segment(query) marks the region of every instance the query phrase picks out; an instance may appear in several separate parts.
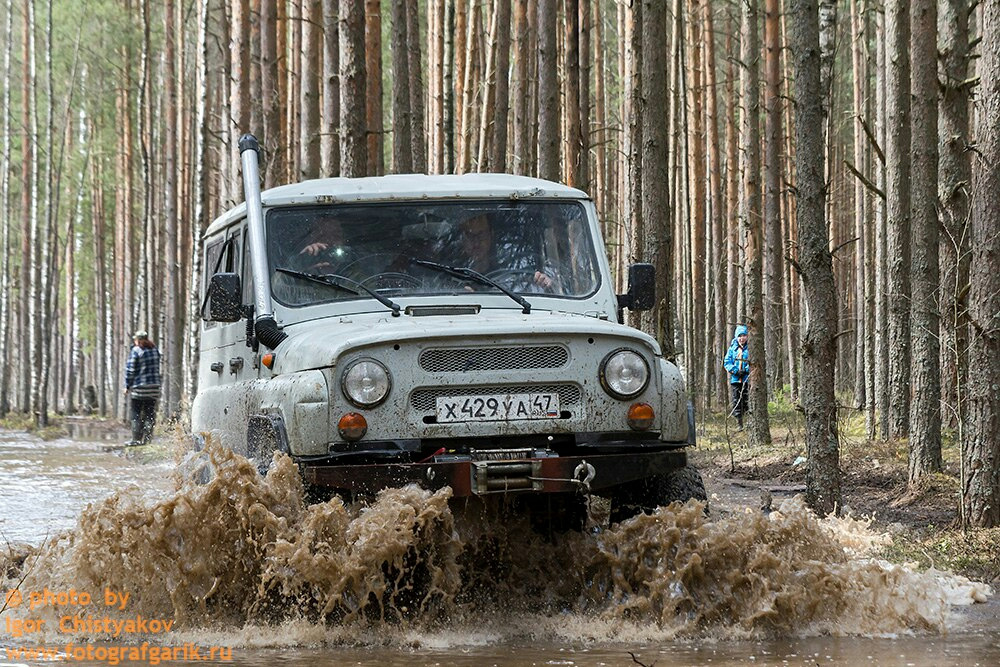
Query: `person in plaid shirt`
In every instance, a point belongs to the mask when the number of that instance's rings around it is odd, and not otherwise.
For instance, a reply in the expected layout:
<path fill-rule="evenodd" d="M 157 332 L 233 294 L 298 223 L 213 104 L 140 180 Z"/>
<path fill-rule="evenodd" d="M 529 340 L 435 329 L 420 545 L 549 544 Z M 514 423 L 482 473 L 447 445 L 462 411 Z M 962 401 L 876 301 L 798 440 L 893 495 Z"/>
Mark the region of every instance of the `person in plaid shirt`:
<path fill-rule="evenodd" d="M 130 400 L 131 414 L 132 441 L 128 445 L 144 445 L 149 443 L 155 422 L 156 405 L 160 393 L 161 381 L 160 368 L 161 354 L 149 338 L 146 331 L 141 330 L 134 333 L 133 343 L 125 372 L 125 388 Z"/>

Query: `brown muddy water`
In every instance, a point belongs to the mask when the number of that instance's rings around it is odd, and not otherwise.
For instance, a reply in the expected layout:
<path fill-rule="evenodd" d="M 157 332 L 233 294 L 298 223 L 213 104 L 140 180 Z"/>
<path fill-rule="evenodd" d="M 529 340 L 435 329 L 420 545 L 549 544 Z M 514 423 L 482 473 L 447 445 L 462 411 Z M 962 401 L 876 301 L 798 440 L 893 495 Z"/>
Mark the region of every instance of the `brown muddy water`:
<path fill-rule="evenodd" d="M 245 459 L 210 445 L 206 453 L 181 464 L 144 463 L 91 443 L 35 440 L 24 434 L 0 432 L 0 593 L 0 664 L 228 664 L 303 667 L 319 665 L 841 665 L 1000 665 L 1000 610 L 988 587 L 944 573 L 879 562 L 870 555 L 889 539 L 861 520 L 816 518 L 795 498 L 768 515 L 752 510 L 708 517 L 694 502 L 608 527 L 599 502 L 585 533 L 541 535 L 524 519 L 504 513 L 502 507 L 463 503 L 414 488 L 390 490 L 366 505 L 346 505 L 338 499 L 308 505 L 293 463 L 278 457 L 265 479 Z"/>

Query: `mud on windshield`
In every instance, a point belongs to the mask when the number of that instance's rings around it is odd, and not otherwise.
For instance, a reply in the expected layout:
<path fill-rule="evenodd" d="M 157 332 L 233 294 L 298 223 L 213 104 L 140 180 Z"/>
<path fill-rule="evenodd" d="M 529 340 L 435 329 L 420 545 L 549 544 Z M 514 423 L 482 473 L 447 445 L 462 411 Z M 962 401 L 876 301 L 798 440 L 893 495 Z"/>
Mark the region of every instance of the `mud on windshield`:
<path fill-rule="evenodd" d="M 471 292 L 500 293 L 493 281 L 511 292 L 569 298 L 585 298 L 597 291 L 600 278 L 585 208 L 578 202 L 462 201 L 279 207 L 267 212 L 267 240 L 273 296 L 284 305 L 297 306 L 370 297 L 368 289 L 390 297 L 467 295 Z M 470 275 L 468 270 L 489 280 L 485 281 Z"/>

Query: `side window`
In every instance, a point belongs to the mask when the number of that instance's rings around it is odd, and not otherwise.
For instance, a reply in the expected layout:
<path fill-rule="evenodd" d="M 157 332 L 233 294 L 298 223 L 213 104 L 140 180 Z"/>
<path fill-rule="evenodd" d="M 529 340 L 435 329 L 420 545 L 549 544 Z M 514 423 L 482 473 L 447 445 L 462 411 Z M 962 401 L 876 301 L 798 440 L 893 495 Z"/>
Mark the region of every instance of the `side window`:
<path fill-rule="evenodd" d="M 216 271 L 216 267 L 220 265 L 221 255 L 225 245 L 225 238 L 218 238 L 217 240 L 211 241 L 207 244 L 205 254 L 205 261 L 203 267 L 203 294 L 205 295 L 202 306 L 202 317 L 204 321 L 204 329 L 210 329 L 216 327 L 218 323 L 207 319 L 207 314 L 208 298 L 207 293 L 209 284 L 212 276 Z"/>
<path fill-rule="evenodd" d="M 205 322 L 205 329 L 215 328 L 219 323 L 207 319 L 208 309 L 208 287 L 213 275 L 217 273 L 240 273 L 243 267 L 241 235 L 242 231 L 238 229 L 232 229 L 223 237 L 218 237 L 207 243 L 205 253 L 205 261 L 203 269 L 203 287 L 202 318 Z M 244 295 L 247 290 L 244 286 Z"/>

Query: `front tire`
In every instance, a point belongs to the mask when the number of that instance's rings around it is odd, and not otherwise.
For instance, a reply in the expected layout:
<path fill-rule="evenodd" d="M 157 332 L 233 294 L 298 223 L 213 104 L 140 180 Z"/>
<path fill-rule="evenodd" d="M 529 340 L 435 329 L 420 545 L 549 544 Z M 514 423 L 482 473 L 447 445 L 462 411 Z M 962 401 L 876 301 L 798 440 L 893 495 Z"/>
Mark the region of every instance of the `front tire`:
<path fill-rule="evenodd" d="M 610 524 L 618 523 L 641 513 L 651 513 L 661 506 L 666 506 L 674 502 L 685 502 L 690 499 L 695 499 L 706 503 L 706 512 L 708 511 L 707 496 L 701 474 L 695 467 L 688 465 L 665 474 L 651 477 L 637 482 L 624 485 L 614 491 L 611 497 L 611 505 Z"/>

